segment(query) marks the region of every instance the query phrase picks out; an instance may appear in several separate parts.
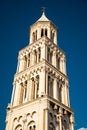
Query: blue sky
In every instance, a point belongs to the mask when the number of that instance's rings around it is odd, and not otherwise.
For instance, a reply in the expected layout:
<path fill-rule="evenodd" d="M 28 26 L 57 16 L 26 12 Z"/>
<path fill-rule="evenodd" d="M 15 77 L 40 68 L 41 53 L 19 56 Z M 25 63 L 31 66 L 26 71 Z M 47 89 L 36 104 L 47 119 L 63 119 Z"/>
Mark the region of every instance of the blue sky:
<path fill-rule="evenodd" d="M 81 130 L 86 130 L 87 126 L 87 73 L 87 1 L 85 0 L 31 0 L 23 0 L 19 1 L 17 0 L 13 1 L 8 0 L 8 1 L 4 0 L 0 2 L 0 89 L 1 87 L 0 96 L 0 130 L 4 130 L 5 129 L 5 125 L 6 109 L 7 105 L 10 101 L 11 97 L 13 78 L 14 80 L 14 75 L 16 71 L 17 63 L 18 51 L 29 44 L 29 27 L 40 17 L 41 17 L 42 12 L 41 11 L 41 7 L 45 6 L 47 8 L 46 11 L 46 15 L 54 24 L 58 26 L 58 43 L 59 47 L 63 49 L 65 51 L 67 59 L 67 72 L 69 79 L 70 88 L 70 92 L 71 108 L 73 108 L 75 113 L 75 130 L 82 128 Z"/>

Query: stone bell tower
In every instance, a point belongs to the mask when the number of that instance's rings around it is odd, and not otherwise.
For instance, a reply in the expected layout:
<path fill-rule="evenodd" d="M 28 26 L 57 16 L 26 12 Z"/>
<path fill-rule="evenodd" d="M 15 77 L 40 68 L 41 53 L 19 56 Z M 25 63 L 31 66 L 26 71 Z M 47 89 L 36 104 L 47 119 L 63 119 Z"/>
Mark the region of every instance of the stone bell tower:
<path fill-rule="evenodd" d="M 6 125 L 6 130 L 74 130 L 74 115 L 73 111 L 70 107 L 69 91 L 69 87 L 68 78 L 66 72 L 66 58 L 65 53 L 61 50 L 57 44 L 57 28 L 46 16 L 44 12 L 43 11 L 41 18 L 34 23 L 30 28 L 30 38 L 29 45 L 19 51 L 18 60 L 17 71 L 15 75 L 14 74 L 13 88 L 11 102 L 8 106 L 7 108 Z"/>

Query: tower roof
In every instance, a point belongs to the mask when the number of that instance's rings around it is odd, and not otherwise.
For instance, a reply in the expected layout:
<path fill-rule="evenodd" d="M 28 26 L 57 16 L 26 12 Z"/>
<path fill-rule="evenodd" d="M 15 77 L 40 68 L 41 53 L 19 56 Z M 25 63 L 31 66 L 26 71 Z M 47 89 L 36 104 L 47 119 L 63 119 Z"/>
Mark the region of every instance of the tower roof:
<path fill-rule="evenodd" d="M 43 12 L 41 17 L 37 20 L 37 22 L 40 21 L 51 21 L 46 17 L 45 12 Z"/>

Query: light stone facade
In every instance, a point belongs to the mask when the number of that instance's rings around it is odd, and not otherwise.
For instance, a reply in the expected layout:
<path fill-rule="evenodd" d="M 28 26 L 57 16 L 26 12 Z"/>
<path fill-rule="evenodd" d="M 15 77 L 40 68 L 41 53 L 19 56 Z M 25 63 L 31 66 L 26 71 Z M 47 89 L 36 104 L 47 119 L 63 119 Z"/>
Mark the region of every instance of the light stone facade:
<path fill-rule="evenodd" d="M 13 88 L 12 96 L 11 101 L 7 108 L 6 125 L 6 130 L 74 130 L 74 113 L 72 109 L 70 107 L 69 90 L 69 86 L 68 79 L 66 72 L 66 57 L 64 52 L 58 47 L 57 42 L 57 27 L 46 17 L 44 11 L 40 19 L 33 24 L 30 28 L 30 38 L 29 45 L 21 50 L 19 52 L 17 70 L 16 74 L 14 75 Z"/>

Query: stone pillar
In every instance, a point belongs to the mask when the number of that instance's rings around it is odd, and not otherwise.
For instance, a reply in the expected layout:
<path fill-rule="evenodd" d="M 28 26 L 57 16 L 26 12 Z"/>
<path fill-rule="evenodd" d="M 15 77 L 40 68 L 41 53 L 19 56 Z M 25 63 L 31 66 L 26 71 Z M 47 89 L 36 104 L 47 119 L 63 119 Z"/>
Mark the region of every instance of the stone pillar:
<path fill-rule="evenodd" d="M 30 38 L 30 43 L 29 41 L 30 45 L 33 41 L 33 38 L 31 28 L 30 29 L 30 36 L 29 34 Z"/>
<path fill-rule="evenodd" d="M 65 90 L 65 94 L 64 92 L 65 100 L 65 105 L 68 106 L 68 91 L 66 81 L 65 82 L 65 88 L 64 86 Z"/>
<path fill-rule="evenodd" d="M 60 59 L 60 71 L 63 72 L 63 60 L 61 56 Z"/>
<path fill-rule="evenodd" d="M 39 89 L 40 90 L 39 93 L 39 97 L 44 95 L 45 93 L 45 78 L 46 80 L 45 75 L 45 69 L 43 69 L 40 74 L 40 78 Z"/>
<path fill-rule="evenodd" d="M 15 91 L 16 88 L 13 84 L 13 89 L 12 94 L 11 103 L 13 106 L 14 101 Z"/>
<path fill-rule="evenodd" d="M 19 84 L 19 88 L 18 99 L 18 105 L 24 102 L 23 101 L 24 88 L 22 84 Z"/>
<path fill-rule="evenodd" d="M 44 59 L 46 59 L 46 53 L 45 55 L 46 51 L 46 47 L 44 42 L 41 48 L 41 61 Z"/>
<path fill-rule="evenodd" d="M 28 81 L 29 85 L 29 91 L 28 89 L 29 93 L 29 101 L 33 100 L 32 99 L 32 79 L 31 79 Z"/>
<path fill-rule="evenodd" d="M 58 100 L 58 96 L 57 83 L 57 78 L 55 76 L 54 80 L 53 91 L 53 97 L 57 100 Z"/>
<path fill-rule="evenodd" d="M 39 79 L 35 78 L 35 99 L 36 99 L 38 94 L 37 90 L 38 84 L 38 80 Z"/>
<path fill-rule="evenodd" d="M 63 55 L 62 64 L 62 69 L 64 70 L 62 70 L 65 75 L 66 73 L 66 64 L 65 57 Z"/>
<path fill-rule="evenodd" d="M 54 40 L 54 42 L 57 46 L 57 31 L 55 31 Z"/>
<path fill-rule="evenodd" d="M 48 71 L 46 71 L 46 95 L 48 95 Z"/>
<path fill-rule="evenodd" d="M 45 127 L 44 125 L 45 129 L 45 130 L 49 130 L 49 126 L 48 115 L 48 109 L 49 108 L 45 109 L 44 113 L 45 111 L 45 121 L 44 119 L 45 123 Z"/>
<path fill-rule="evenodd" d="M 24 71 L 27 65 L 26 62 L 25 57 L 21 56 L 19 59 L 19 72 Z"/>
<path fill-rule="evenodd" d="M 16 83 L 16 84 L 15 88 L 16 86 L 15 90 L 14 101 L 13 106 L 17 106 L 18 104 L 18 100 L 19 88 L 19 83 Z"/>
<path fill-rule="evenodd" d="M 57 63 L 56 52 L 57 51 L 53 51 L 52 60 L 52 66 L 53 64 L 56 68 L 57 64 L 56 61 Z"/>
<path fill-rule="evenodd" d="M 33 50 L 30 54 L 30 66 L 34 65 L 35 61 L 35 54 Z"/>
<path fill-rule="evenodd" d="M 50 39 L 51 38 L 50 33 L 50 28 L 46 29 L 48 30 L 48 38 Z"/>
<path fill-rule="evenodd" d="M 19 72 L 19 57 L 18 60 L 17 68 L 16 72 Z"/>
<path fill-rule="evenodd" d="M 42 28 L 38 27 L 37 36 L 37 41 L 40 37 L 41 39 L 41 29 Z"/>
<path fill-rule="evenodd" d="M 34 79 L 32 79 L 32 83 L 31 90 L 31 99 L 32 101 L 35 97 L 35 88 Z"/>
<path fill-rule="evenodd" d="M 61 90 L 62 98 L 62 103 L 65 104 L 65 96 L 64 95 L 65 91 L 65 87 L 63 83 L 63 80 L 62 82 L 62 86 Z"/>
<path fill-rule="evenodd" d="M 74 118 L 73 114 L 71 114 L 70 119 L 70 125 L 71 123 L 70 128 L 72 130 L 74 130 Z"/>
<path fill-rule="evenodd" d="M 30 91 L 30 77 L 28 75 L 27 84 L 27 90 L 26 101 L 29 101 Z"/>
<path fill-rule="evenodd" d="M 63 113 L 62 108 L 59 108 L 59 130 L 62 130 L 62 119 Z"/>

